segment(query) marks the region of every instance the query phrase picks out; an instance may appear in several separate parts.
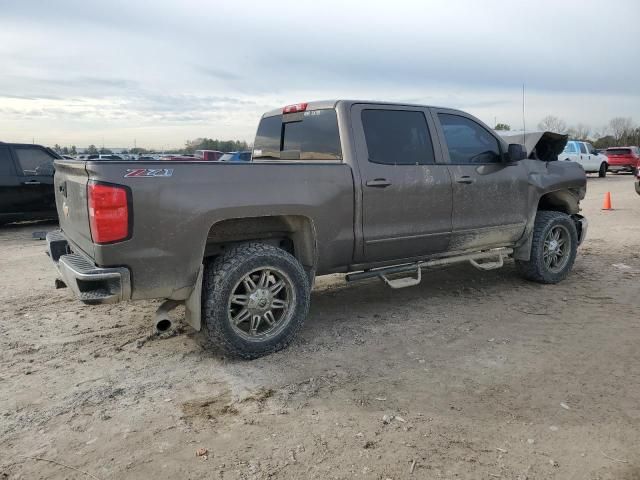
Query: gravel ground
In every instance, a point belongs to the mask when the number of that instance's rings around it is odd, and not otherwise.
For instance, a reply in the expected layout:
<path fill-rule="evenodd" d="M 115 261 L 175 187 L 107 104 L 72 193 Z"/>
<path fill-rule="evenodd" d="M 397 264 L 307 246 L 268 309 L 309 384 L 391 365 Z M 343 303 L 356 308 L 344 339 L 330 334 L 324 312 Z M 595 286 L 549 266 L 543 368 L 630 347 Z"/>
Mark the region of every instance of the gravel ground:
<path fill-rule="evenodd" d="M 589 178 L 588 196 L 583 205 L 590 222 L 589 236 L 567 281 L 553 287 L 521 281 L 510 262 L 501 270 L 481 273 L 466 265 L 430 272 L 419 286 L 394 292 L 377 281 L 346 285 L 339 275 L 320 279 L 313 293 L 311 314 L 299 338 L 288 350 L 251 362 L 226 360 L 202 348 L 199 336 L 180 324 L 174 336 L 161 339 L 151 336 L 151 321 L 158 301 L 87 307 L 74 300 L 68 290 L 53 290 L 54 270 L 44 252 L 44 242 L 30 239 L 32 231 L 52 229 L 53 225 L 8 226 L 0 231 L 0 478 L 45 479 L 87 478 L 352 479 L 640 479 L 640 322 L 637 305 L 640 298 L 640 200 L 628 175 Z M 612 191 L 614 211 L 600 211 L 604 191 Z M 197 449 L 207 449 L 207 455 L 196 456 Z"/>

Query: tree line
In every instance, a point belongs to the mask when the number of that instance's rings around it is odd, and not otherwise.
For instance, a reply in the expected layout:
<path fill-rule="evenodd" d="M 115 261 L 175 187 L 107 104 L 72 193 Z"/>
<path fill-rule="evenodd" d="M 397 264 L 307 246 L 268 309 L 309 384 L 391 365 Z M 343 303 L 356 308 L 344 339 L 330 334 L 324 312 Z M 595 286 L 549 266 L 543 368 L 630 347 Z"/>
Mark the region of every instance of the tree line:
<path fill-rule="evenodd" d="M 178 154 L 192 154 L 197 150 L 215 150 L 224 152 L 241 151 L 245 151 L 250 149 L 250 145 L 245 141 L 237 140 L 222 140 L 206 138 L 198 138 L 186 141 L 183 148 L 164 150 L 163 153 Z M 62 146 L 56 143 L 51 149 L 60 154 L 74 156 L 78 154 L 78 149 L 75 145 L 69 146 Z M 134 154 L 141 155 L 153 153 L 158 153 L 158 150 L 136 147 L 118 152 L 124 154 Z M 100 148 L 91 143 L 84 152 L 87 154 L 113 154 L 112 150 L 104 147 Z"/>
<path fill-rule="evenodd" d="M 565 121 L 558 117 L 552 115 L 548 115 L 541 120 L 537 126 L 539 130 L 551 131 L 568 135 L 570 139 L 577 140 L 588 141 L 592 143 L 595 148 L 602 149 L 615 146 L 636 146 L 640 145 L 640 126 L 637 126 L 630 117 L 618 117 L 612 118 L 609 122 L 602 130 L 598 131 L 592 130 L 590 126 L 580 123 L 570 126 Z M 508 124 L 499 123 L 495 126 L 495 130 L 512 130 Z"/>

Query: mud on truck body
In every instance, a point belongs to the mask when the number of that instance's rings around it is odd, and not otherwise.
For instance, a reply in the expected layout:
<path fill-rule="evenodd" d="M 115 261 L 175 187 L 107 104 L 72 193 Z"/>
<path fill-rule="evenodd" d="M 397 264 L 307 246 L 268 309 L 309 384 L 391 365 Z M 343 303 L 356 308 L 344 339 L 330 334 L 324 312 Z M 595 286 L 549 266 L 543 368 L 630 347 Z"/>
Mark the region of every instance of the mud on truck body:
<path fill-rule="evenodd" d="M 166 311 L 184 302 L 187 321 L 226 354 L 251 359 L 287 347 L 303 324 L 309 310 L 310 292 L 315 276 L 344 272 L 348 281 L 377 277 L 394 289 L 419 284 L 423 268 L 466 261 L 483 270 L 501 267 L 507 258 L 513 258 L 518 272 L 529 280 L 549 284 L 561 281 L 570 272 L 588 224 L 579 213 L 586 186 L 585 172 L 577 163 L 556 161 L 567 137 L 546 138 L 527 154 L 522 140 L 510 139 L 508 143 L 475 117 L 457 110 L 416 105 L 341 100 L 296 104 L 264 114 L 259 123 L 251 162 L 56 161 L 55 189 L 61 229 L 48 235 L 49 253 L 60 274 L 59 286 L 67 285 L 81 301 L 89 304 L 158 298 L 167 300 L 159 310 L 155 321 L 167 321 Z"/>

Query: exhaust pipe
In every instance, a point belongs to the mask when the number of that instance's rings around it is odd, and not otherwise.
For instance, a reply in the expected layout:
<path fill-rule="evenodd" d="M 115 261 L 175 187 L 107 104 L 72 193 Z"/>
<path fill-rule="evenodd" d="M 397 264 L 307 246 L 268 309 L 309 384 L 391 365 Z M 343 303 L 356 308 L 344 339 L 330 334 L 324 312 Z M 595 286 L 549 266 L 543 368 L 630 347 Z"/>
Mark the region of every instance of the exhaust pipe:
<path fill-rule="evenodd" d="M 169 316 L 169 312 L 178 306 L 181 302 L 174 300 L 165 300 L 157 310 L 154 317 L 154 331 L 156 335 L 162 335 L 167 333 L 171 331 L 173 327 L 173 322 Z"/>

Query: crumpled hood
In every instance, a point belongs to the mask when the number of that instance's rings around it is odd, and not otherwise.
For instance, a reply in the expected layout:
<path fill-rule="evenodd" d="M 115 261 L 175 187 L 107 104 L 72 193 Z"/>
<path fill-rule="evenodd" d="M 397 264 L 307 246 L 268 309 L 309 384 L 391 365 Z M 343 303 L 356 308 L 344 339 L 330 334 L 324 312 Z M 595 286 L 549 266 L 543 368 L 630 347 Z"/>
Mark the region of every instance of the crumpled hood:
<path fill-rule="evenodd" d="M 556 161 L 558 156 L 564 149 L 568 140 L 568 135 L 558 133 L 549 131 L 535 131 L 531 132 L 515 131 L 496 131 L 507 143 L 512 143 L 524 145 L 528 154 L 528 158 L 537 159 L 544 161 Z"/>

